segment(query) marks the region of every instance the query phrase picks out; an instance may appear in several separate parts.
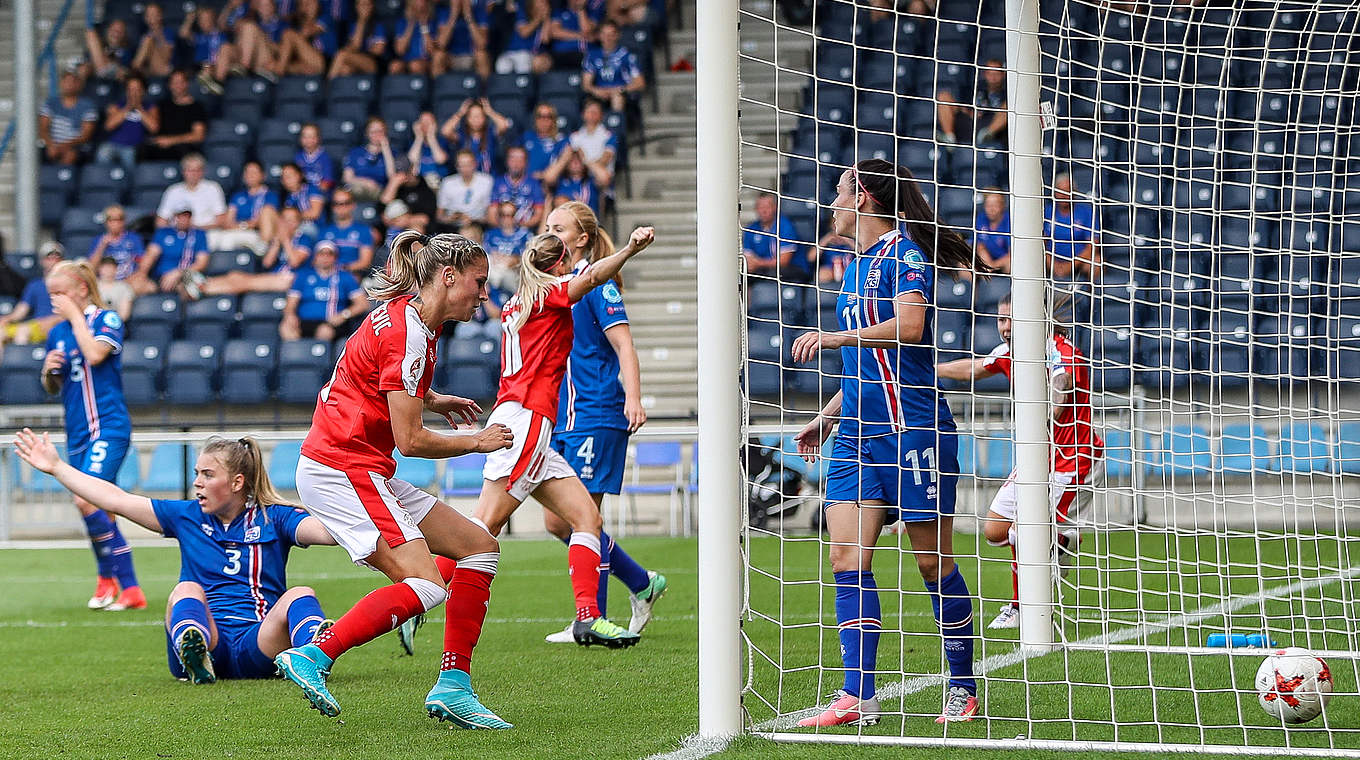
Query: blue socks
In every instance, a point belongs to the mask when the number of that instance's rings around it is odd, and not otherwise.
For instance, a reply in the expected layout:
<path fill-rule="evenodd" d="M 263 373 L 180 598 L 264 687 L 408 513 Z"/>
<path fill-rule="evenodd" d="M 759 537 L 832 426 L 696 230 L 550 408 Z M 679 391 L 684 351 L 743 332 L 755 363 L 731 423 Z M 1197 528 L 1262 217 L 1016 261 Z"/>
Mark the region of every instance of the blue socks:
<path fill-rule="evenodd" d="M 94 551 L 99 577 L 116 578 L 122 589 L 139 586 L 134 567 L 130 547 L 113 520 L 104 510 L 98 510 L 83 518 Z"/>
<path fill-rule="evenodd" d="M 882 628 L 880 601 L 873 572 L 845 571 L 834 573 L 836 588 L 835 608 L 839 629 L 842 659 L 845 671 L 844 691 L 864 700 L 875 696 L 874 673 L 878 645 Z"/>
<path fill-rule="evenodd" d="M 937 582 L 925 582 L 926 589 L 930 592 L 934 615 L 943 635 L 943 648 L 950 670 L 949 685 L 964 688 L 976 695 L 976 682 L 973 676 L 973 620 L 972 599 L 964 578 L 956 565 L 950 575 Z"/>
<path fill-rule="evenodd" d="M 634 594 L 638 593 L 646 589 L 650 582 L 647 571 L 620 547 L 602 530 L 601 537 L 603 553 L 607 553 L 608 558 L 607 563 L 612 573 Z"/>
<path fill-rule="evenodd" d="M 290 604 L 287 610 L 287 615 L 289 627 L 289 634 L 292 646 L 297 647 L 311 642 L 316 629 L 325 618 L 318 600 L 315 596 L 308 595 L 296 598 Z"/>
<path fill-rule="evenodd" d="M 187 597 L 178 600 L 172 605 L 170 617 L 170 636 L 172 642 L 177 641 L 185 628 L 190 627 L 196 628 L 202 633 L 204 642 L 211 642 L 211 631 L 208 613 L 205 603 L 199 599 L 191 597 Z"/>

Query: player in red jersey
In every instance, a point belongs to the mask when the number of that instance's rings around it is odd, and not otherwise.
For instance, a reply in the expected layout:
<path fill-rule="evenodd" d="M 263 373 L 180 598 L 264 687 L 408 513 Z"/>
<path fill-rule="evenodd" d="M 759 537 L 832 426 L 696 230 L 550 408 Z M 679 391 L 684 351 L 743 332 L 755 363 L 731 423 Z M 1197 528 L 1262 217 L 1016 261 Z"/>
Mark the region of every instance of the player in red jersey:
<path fill-rule="evenodd" d="M 572 527 L 568 547 L 568 564 L 577 610 L 572 636 L 579 645 L 601 644 L 613 648 L 633 646 L 640 636 L 606 619 L 597 604 L 602 522 L 597 506 L 574 470 L 551 445 L 561 387 L 573 341 L 572 306 L 592 290 L 613 278 L 630 258 L 648 247 L 655 237 L 651 227 L 634 229 L 628 243 L 619 251 L 593 263 L 578 274 L 572 272 L 571 252 L 557 235 L 545 234 L 535 237 L 521 254 L 520 282 L 516 293 L 502 309 L 502 373 L 496 404 L 487 423 L 502 423 L 514 433 L 514 445 L 489 454 L 484 470 L 484 484 L 475 513 L 496 536 L 510 516 L 529 494 Z"/>
<path fill-rule="evenodd" d="M 1090 395 L 1090 371 L 1087 359 L 1059 328 L 1055 328 L 1054 335 L 1049 339 L 1046 359 L 1053 409 L 1052 429 L 1050 501 L 1059 525 L 1069 523 L 1074 502 L 1079 511 L 1089 505 L 1093 488 L 1102 484 L 1104 469 L 1104 442 L 1093 428 Z M 985 357 L 939 363 L 938 377 L 968 382 L 1000 373 L 1012 378 L 1012 361 L 1009 344 L 1011 333 L 1011 301 L 1008 293 L 999 303 L 997 321 L 1003 342 Z M 983 527 L 984 537 L 992 546 L 1009 546 L 1015 556 L 1018 487 L 1014 470 L 994 498 Z M 1003 607 L 988 627 L 994 629 L 1019 628 L 1018 577 L 1012 562 L 1013 600 Z M 1074 560 L 1080 539 L 1079 530 L 1071 528 L 1058 533 L 1059 565 L 1066 569 Z"/>
<path fill-rule="evenodd" d="M 511 728 L 478 700 L 470 685 L 469 660 L 480 634 L 499 557 L 498 542 L 485 527 L 395 476 L 394 447 L 408 456 L 436 459 L 507 448 L 514 438 L 508 428 L 494 423 L 472 434 L 444 435 L 424 427 L 421 416 L 427 411 L 473 423 L 481 410 L 474 401 L 429 390 L 439 332 L 446 320 L 468 321 L 487 296 L 488 258 L 480 246 L 457 234 L 428 237 L 408 229 L 394 239 L 389 266 L 369 293 L 379 304 L 345 345 L 331 380 L 320 390 L 312 427 L 303 445 L 297 472 L 298 493 L 307 508 L 357 563 L 382 571 L 393 583 L 369 593 L 311 644 L 286 650 L 275 659 L 281 674 L 301 687 L 314 708 L 330 717 L 341 709 L 325 682 L 336 657 L 446 602 L 445 647 L 439 678 L 424 703 L 430 715 L 465 728 Z"/>

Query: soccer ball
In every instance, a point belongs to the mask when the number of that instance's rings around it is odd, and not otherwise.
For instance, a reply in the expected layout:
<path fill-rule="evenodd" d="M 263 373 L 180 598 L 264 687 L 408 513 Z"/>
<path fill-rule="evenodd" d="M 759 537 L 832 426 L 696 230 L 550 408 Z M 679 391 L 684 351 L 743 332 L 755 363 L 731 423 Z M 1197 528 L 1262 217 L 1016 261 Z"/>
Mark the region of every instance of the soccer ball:
<path fill-rule="evenodd" d="M 1290 647 L 1273 652 L 1261 665 L 1256 676 L 1256 686 L 1260 705 L 1270 716 L 1287 724 L 1300 724 L 1308 722 L 1321 714 L 1333 691 L 1333 681 L 1329 668 L 1323 660 L 1304 648 Z"/>

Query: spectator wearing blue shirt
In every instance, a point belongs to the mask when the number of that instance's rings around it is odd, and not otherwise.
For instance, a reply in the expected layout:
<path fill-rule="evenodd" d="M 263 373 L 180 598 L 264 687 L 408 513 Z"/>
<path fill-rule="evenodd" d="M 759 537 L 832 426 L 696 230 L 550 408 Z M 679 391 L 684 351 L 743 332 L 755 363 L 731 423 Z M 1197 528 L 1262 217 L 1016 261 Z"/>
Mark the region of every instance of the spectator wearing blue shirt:
<path fill-rule="evenodd" d="M 437 76 L 451 70 L 462 71 L 474 71 L 485 79 L 492 72 L 488 47 L 488 29 L 490 22 L 487 0 L 449 0 L 449 11 L 437 34 L 439 54 L 433 62 L 433 74 Z"/>
<path fill-rule="evenodd" d="M 748 272 L 795 281 L 805 278 L 806 274 L 794 257 L 800 247 L 797 243 L 798 236 L 791 221 L 787 217 L 777 214 L 777 197 L 771 193 L 760 193 L 755 204 L 757 220 L 744 229 L 742 246 Z"/>
<path fill-rule="evenodd" d="M 585 0 L 567 0 L 563 7 L 552 14 L 546 37 L 553 69 L 566 70 L 579 69 L 585 56 L 587 44 L 594 33 L 593 25 L 586 11 Z"/>
<path fill-rule="evenodd" d="M 82 68 L 82 76 L 87 79 L 92 75 L 105 80 L 118 80 L 125 74 L 130 66 L 135 53 L 134 44 L 130 38 L 126 20 L 114 18 L 105 25 L 102 39 L 96 28 L 90 27 L 85 30 L 86 59 L 88 64 Z"/>
<path fill-rule="evenodd" d="M 534 110 L 533 129 L 524 139 L 523 144 L 528 156 L 528 172 L 541 182 L 546 182 L 545 173 L 554 169 L 560 173 L 566 162 L 565 152 L 569 146 L 569 140 L 560 130 L 558 122 L 558 113 L 553 105 L 545 102 L 537 105 Z"/>
<path fill-rule="evenodd" d="M 255 233 L 254 240 L 241 240 L 261 256 L 277 225 L 280 202 L 278 195 L 266 185 L 263 167 L 259 162 L 250 161 L 245 164 L 242 174 L 243 188 L 232 195 L 227 208 L 227 227 Z"/>
<path fill-rule="evenodd" d="M 177 289 L 187 269 L 200 273 L 209 265 L 210 253 L 206 232 L 192 226 L 192 208 L 185 203 L 177 206 L 173 212 L 172 226 L 159 229 L 155 232 L 137 273 L 138 278 L 145 277 L 161 292 L 172 292 Z"/>
<path fill-rule="evenodd" d="M 275 76 L 318 76 L 326 73 L 329 59 L 338 51 L 337 37 L 330 20 L 322 17 L 318 0 L 296 0 L 296 12 L 292 14 L 291 25 L 282 33 L 273 70 Z"/>
<path fill-rule="evenodd" d="M 566 153 L 568 157 L 565 168 L 555 184 L 553 206 L 555 208 L 572 201 L 584 203 L 597 217 L 601 211 L 600 206 L 604 191 L 586 163 L 579 149 L 572 149 Z"/>
<path fill-rule="evenodd" d="M 337 266 L 338 248 L 332 240 L 317 241 L 310 266 L 297 271 L 288 294 L 279 328 L 280 336 L 284 340 L 307 338 L 330 341 L 350 335 L 357 325 L 357 319 L 367 313 L 367 295 L 355 277 Z"/>
<path fill-rule="evenodd" d="M 508 150 L 506 156 L 506 173 L 496 179 L 491 196 L 493 205 L 507 200 L 513 202 L 516 208 L 514 216 L 517 224 L 530 229 L 537 229 L 543 220 L 544 215 L 545 195 L 541 184 L 527 173 L 527 154 L 523 147 L 515 146 Z M 490 222 L 499 225 L 498 206 L 492 205 Z"/>
<path fill-rule="evenodd" d="M 54 312 L 45 281 L 56 265 L 62 261 L 64 250 L 60 243 L 49 241 L 42 246 L 40 259 L 41 275 L 28 282 L 24 289 L 20 300 L 9 314 L 0 317 L 0 348 L 7 342 L 23 345 L 44 342 L 48 333 L 62 318 Z"/>
<path fill-rule="evenodd" d="M 1000 191 L 993 189 L 984 195 L 983 208 L 977 215 L 975 226 L 975 247 L 979 260 L 991 267 L 994 271 L 1009 273 L 1011 269 L 1011 251 L 1010 216 L 1006 197 Z"/>
<path fill-rule="evenodd" d="M 229 4 L 226 12 L 227 18 L 224 27 L 235 30 L 237 47 L 240 52 L 240 64 L 260 76 L 272 79 L 277 77 L 275 66 L 279 53 L 281 40 L 288 27 L 275 0 L 240 0 Z"/>
<path fill-rule="evenodd" d="M 446 70 L 445 55 L 439 45 L 439 29 L 448 23 L 450 12 L 446 5 L 432 11 L 430 0 L 407 0 L 405 15 L 395 23 L 393 34 L 393 45 L 395 57 L 389 66 L 389 73 L 404 73 L 418 75 L 431 75 L 436 66 Z"/>
<path fill-rule="evenodd" d="M 199 72 L 198 81 L 205 91 L 218 95 L 223 93 L 223 83 L 239 60 L 238 51 L 228 35 L 218 22 L 217 10 L 210 6 L 200 6 L 195 12 L 187 15 L 179 31 L 179 39 L 193 50 L 192 60 Z"/>
<path fill-rule="evenodd" d="M 302 170 L 305 182 L 328 194 L 335 185 L 334 161 L 322 144 L 319 128 L 316 124 L 310 123 L 302 125 L 299 134 L 299 150 L 295 153 L 294 161 Z"/>
<path fill-rule="evenodd" d="M 1099 236 L 1099 220 L 1092 203 L 1084 201 L 1074 201 L 1071 179 L 1067 173 L 1062 173 L 1055 178 L 1053 191 L 1054 199 L 1045 208 L 1044 235 L 1049 247 L 1049 266 L 1053 277 L 1062 278 L 1078 274 L 1089 275 L 1093 280 L 1099 277 L 1100 258 L 1097 247 Z"/>
<path fill-rule="evenodd" d="M 406 155 L 415 173 L 432 186 L 437 186 L 439 181 L 448 175 L 449 145 L 445 138 L 439 134 L 438 123 L 433 113 L 425 110 L 412 125 L 412 144 Z"/>
<path fill-rule="evenodd" d="M 387 58 L 388 50 L 387 32 L 384 24 L 376 18 L 376 0 L 358 0 L 353 3 L 355 18 L 347 22 L 349 26 L 329 70 L 329 78 L 359 74 L 372 74 L 378 71 L 381 62 Z M 341 1 L 338 6 L 348 8 L 350 3 Z"/>
<path fill-rule="evenodd" d="M 305 223 L 317 223 L 324 213 L 325 197 L 321 191 L 307 183 L 299 166 L 290 162 L 281 167 L 280 175 L 281 197 L 283 207 L 293 207 L 299 210 Z"/>
<path fill-rule="evenodd" d="M 87 155 L 98 124 L 99 116 L 95 103 L 80 94 L 84 83 L 75 71 L 69 70 L 61 75 L 59 87 L 60 94 L 45 101 L 39 111 L 39 136 L 44 145 L 44 157 L 48 162 L 65 165 L 76 165 Z"/>
<path fill-rule="evenodd" d="M 394 168 L 394 158 L 383 119 L 375 116 L 368 119 L 365 124 L 366 143 L 353 149 L 345 159 L 342 177 L 343 185 L 358 198 L 365 200 L 375 200 L 381 195 Z"/>
<path fill-rule="evenodd" d="M 374 253 L 375 238 L 373 226 L 355 217 L 356 204 L 353 195 L 342 189 L 337 191 L 332 199 L 331 210 L 332 223 L 322 228 L 318 241 L 329 241 L 337 247 L 338 266 L 361 277 L 366 275 L 371 267 Z"/>
<path fill-rule="evenodd" d="M 106 232 L 94 241 L 87 257 L 91 268 L 96 269 L 104 257 L 114 259 L 117 268 L 114 277 L 118 280 L 126 280 L 134 274 L 145 249 L 142 239 L 127 228 L 126 210 L 117 204 L 107 207 L 104 211 L 104 221 Z"/>
<path fill-rule="evenodd" d="M 514 24 L 506 40 L 504 49 L 497 59 L 495 66 L 497 73 L 505 74 L 543 73 L 551 68 L 552 60 L 544 52 L 551 22 L 552 12 L 549 0 L 528 0 L 516 4 Z"/>
<path fill-rule="evenodd" d="M 177 38 L 176 30 L 172 30 L 165 25 L 164 13 L 160 5 L 155 3 L 148 3 L 143 12 L 143 33 L 130 68 L 148 77 L 167 77 L 171 71 Z"/>
<path fill-rule="evenodd" d="M 478 171 L 490 174 L 495 174 L 500 136 L 507 133 L 511 125 L 508 119 L 496 111 L 485 98 L 466 99 L 457 111 L 441 125 L 440 134 L 448 140 L 455 151 L 468 150 L 478 159 Z"/>
<path fill-rule="evenodd" d="M 117 163 L 130 173 L 136 164 L 138 150 L 151 134 L 159 129 L 159 111 L 156 105 L 147 101 L 146 82 L 137 74 L 130 74 L 125 81 L 125 94 L 122 101 L 110 103 L 107 107 L 104 123 L 105 139 L 96 152 L 96 162 L 103 164 Z"/>
<path fill-rule="evenodd" d="M 583 63 L 582 88 L 586 93 L 608 103 L 613 111 L 624 111 L 647 85 L 636 57 L 628 49 L 619 46 L 621 33 L 618 25 L 611 21 L 606 21 L 599 29 L 600 45 L 592 47 L 586 55 Z"/>
<path fill-rule="evenodd" d="M 515 206 L 513 201 L 507 200 L 499 203 L 493 203 L 491 212 L 499 219 L 497 226 L 486 230 L 482 237 L 482 246 L 488 255 L 489 263 L 488 286 L 511 293 L 517 291 L 519 266 L 521 253 L 534 236 L 530 229 L 519 225 L 515 220 Z"/>
<path fill-rule="evenodd" d="M 810 262 L 815 265 L 818 282 L 825 284 L 837 284 L 842 282 L 854 256 L 853 240 L 829 230 L 818 242 L 815 260 Z"/>

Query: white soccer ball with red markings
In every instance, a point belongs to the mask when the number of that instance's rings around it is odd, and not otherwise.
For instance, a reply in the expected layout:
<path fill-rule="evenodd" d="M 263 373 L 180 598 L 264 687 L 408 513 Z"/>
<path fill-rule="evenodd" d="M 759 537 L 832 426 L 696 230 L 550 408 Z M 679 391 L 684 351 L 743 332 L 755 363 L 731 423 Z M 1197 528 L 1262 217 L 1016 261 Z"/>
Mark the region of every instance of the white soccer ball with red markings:
<path fill-rule="evenodd" d="M 1301 724 L 1312 720 L 1322 713 L 1333 691 L 1333 679 L 1327 664 L 1307 649 L 1296 646 L 1274 651 L 1261 665 L 1256 676 L 1258 699 L 1266 713 L 1286 724 Z"/>

